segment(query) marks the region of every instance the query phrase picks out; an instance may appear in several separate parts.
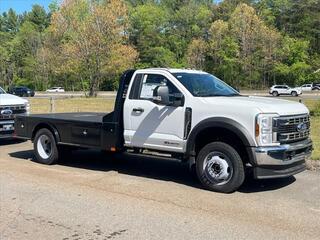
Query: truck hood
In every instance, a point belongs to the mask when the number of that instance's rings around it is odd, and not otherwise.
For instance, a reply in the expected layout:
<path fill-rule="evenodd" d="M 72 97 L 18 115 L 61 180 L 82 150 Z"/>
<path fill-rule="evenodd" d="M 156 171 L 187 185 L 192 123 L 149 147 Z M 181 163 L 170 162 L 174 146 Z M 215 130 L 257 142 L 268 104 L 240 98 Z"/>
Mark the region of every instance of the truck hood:
<path fill-rule="evenodd" d="M 305 105 L 294 101 L 284 100 L 280 99 L 276 99 L 269 97 L 244 96 L 236 96 L 234 97 L 208 97 L 202 98 L 204 102 L 215 105 L 220 103 L 233 108 L 236 109 L 239 107 L 239 109 L 255 109 L 263 113 L 275 113 L 281 115 L 286 115 L 305 114 L 310 112 Z"/>
<path fill-rule="evenodd" d="M 24 99 L 14 95 L 8 94 L 0 94 L 0 106 L 17 105 L 22 105 L 27 103 L 28 101 Z"/>

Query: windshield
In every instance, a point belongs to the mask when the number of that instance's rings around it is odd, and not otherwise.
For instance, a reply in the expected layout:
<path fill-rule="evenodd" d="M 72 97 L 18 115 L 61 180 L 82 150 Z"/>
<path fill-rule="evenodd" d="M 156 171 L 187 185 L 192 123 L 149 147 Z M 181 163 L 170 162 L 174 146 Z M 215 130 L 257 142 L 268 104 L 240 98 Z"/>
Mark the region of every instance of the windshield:
<path fill-rule="evenodd" d="M 183 73 L 173 73 L 173 74 L 177 79 L 181 83 L 182 83 L 193 96 L 201 97 L 218 96 L 238 96 L 239 94 L 236 90 L 231 87 L 216 77 L 210 74 L 204 73 L 185 73 L 181 72 Z"/>
<path fill-rule="evenodd" d="M 0 94 L 5 94 L 6 93 L 0 86 Z"/>

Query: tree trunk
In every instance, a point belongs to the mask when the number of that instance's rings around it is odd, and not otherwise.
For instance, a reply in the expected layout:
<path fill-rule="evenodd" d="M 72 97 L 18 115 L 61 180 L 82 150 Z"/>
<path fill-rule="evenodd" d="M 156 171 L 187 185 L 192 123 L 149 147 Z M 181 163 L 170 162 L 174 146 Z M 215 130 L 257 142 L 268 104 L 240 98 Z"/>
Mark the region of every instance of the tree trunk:
<path fill-rule="evenodd" d="M 97 76 L 95 76 L 91 75 L 90 78 L 89 93 L 89 97 L 91 97 L 95 96 L 96 92 L 97 88 L 96 90 L 97 84 Z"/>

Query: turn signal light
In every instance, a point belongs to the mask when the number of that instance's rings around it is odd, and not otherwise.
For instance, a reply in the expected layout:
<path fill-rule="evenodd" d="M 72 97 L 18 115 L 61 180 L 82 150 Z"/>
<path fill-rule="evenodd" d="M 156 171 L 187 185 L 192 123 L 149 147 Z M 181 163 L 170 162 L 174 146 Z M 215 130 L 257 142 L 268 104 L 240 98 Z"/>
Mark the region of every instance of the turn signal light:
<path fill-rule="evenodd" d="M 256 123 L 255 126 L 255 136 L 258 137 L 259 135 L 259 133 L 260 127 L 258 123 Z"/>

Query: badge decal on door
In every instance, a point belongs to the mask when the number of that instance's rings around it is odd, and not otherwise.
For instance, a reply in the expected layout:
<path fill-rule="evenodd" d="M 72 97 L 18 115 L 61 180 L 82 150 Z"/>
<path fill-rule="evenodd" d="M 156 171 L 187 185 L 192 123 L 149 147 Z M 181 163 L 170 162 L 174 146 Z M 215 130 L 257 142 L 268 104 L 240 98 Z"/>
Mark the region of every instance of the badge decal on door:
<path fill-rule="evenodd" d="M 179 143 L 174 142 L 164 141 L 165 146 L 166 145 L 170 145 L 179 146 Z"/>

